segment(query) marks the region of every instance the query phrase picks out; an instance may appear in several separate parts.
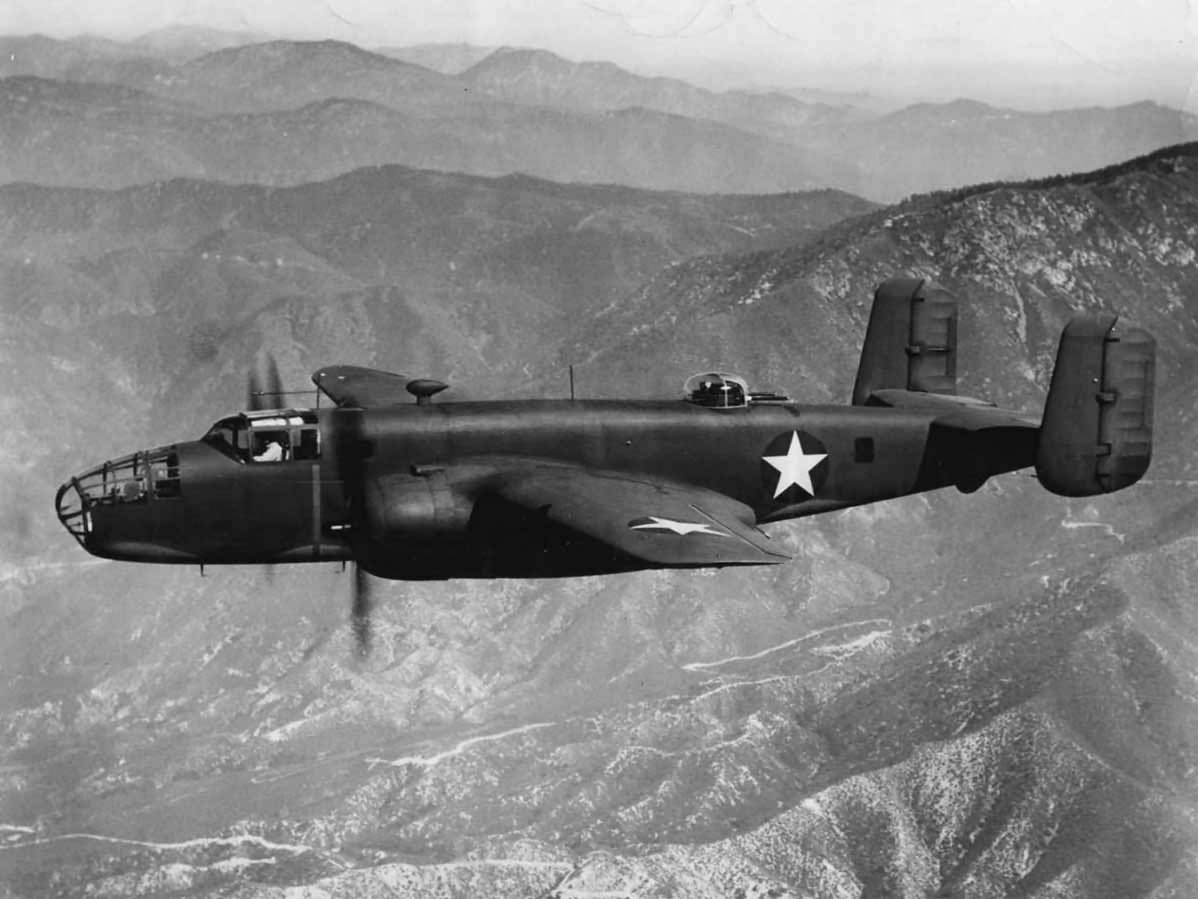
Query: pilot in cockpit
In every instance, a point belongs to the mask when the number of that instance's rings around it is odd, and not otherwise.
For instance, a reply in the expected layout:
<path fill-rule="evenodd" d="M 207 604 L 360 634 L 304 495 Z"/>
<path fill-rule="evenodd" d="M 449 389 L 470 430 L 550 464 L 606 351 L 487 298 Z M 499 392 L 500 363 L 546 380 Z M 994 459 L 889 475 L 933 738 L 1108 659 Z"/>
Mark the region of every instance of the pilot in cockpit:
<path fill-rule="evenodd" d="M 260 451 L 253 455 L 253 461 L 258 462 L 273 462 L 282 461 L 285 456 L 284 447 L 278 434 L 270 434 L 264 435 L 261 439 L 264 444 Z"/>

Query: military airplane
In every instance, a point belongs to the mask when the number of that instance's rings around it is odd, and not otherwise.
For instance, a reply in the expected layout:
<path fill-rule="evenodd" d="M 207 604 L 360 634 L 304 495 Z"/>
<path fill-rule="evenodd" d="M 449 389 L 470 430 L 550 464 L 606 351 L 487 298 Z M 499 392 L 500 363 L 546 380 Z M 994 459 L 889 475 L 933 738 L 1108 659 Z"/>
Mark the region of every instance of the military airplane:
<path fill-rule="evenodd" d="M 218 420 L 201 439 L 132 453 L 70 478 L 56 493 L 56 514 L 86 551 L 110 559 L 192 565 L 351 561 L 373 576 L 396 579 L 496 578 L 594 575 L 642 569 L 778 564 L 789 558 L 760 526 L 949 486 L 974 492 L 992 475 L 1032 466 L 1045 488 L 1063 496 L 1087 496 L 1123 489 L 1141 478 L 1151 459 L 1155 340 L 1141 329 L 1118 330 L 1114 314 L 1077 316 L 1064 328 L 1043 415 L 1030 417 L 956 394 L 958 303 L 946 289 L 928 280 L 896 277 L 880 285 L 875 294 L 850 406 L 806 405 L 774 393 L 753 392 L 743 379 L 720 371 L 693 376 L 677 400 L 517 400 L 433 402 L 447 384 L 352 366 L 322 367 L 311 379 L 333 406 L 251 410 Z M 353 602 L 358 624 L 368 607 L 359 595 Z"/>

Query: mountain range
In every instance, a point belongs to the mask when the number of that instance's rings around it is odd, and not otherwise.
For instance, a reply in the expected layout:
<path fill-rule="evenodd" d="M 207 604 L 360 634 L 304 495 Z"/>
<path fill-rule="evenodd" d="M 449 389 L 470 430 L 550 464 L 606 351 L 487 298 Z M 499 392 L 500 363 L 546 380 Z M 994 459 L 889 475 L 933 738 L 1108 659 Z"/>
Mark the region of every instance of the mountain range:
<path fill-rule="evenodd" d="M 263 113 L 200 114 L 189 100 L 167 100 L 154 93 L 110 84 L 83 84 L 19 76 L 0 81 L 0 113 L 11 125 L 0 136 L 4 157 L 0 170 L 2 180 L 49 184 L 120 187 L 177 177 L 210 178 L 235 183 L 290 185 L 325 179 L 366 166 L 400 162 L 410 166 L 485 174 L 527 171 L 553 179 L 679 189 L 717 182 L 729 192 L 750 193 L 780 189 L 814 189 L 820 182 L 797 150 L 714 123 L 637 110 L 588 115 L 541 108 L 457 101 L 433 114 L 424 110 L 402 111 L 368 99 L 310 99 L 307 88 L 287 99 L 304 106 Z M 376 91 L 359 91 L 370 96 L 407 91 L 402 78 Z M 190 98 L 196 92 L 193 85 L 178 92 Z M 236 76 L 225 89 L 236 94 Z"/>
<path fill-rule="evenodd" d="M 1183 145 L 1086 175 L 950 190 L 882 208 L 835 191 L 774 196 L 704 196 L 438 173 L 385 166 L 286 188 L 182 179 L 114 190 L 11 184 L 0 189 L 0 300 L 8 414 L 2 465 L 9 534 L 0 671 L 11 688 L 0 697 L 0 880 L 11 894 L 188 895 L 704 896 L 1187 897 L 1198 874 L 1198 616 L 1191 601 L 1198 563 L 1194 393 L 1198 344 L 1198 145 Z M 1044 395 L 1060 325 L 1074 310 L 1120 310 L 1159 337 L 1158 449 L 1146 481 L 1117 497 L 1062 501 L 1018 473 L 994 480 L 970 499 L 942 491 L 772 528 L 795 561 L 768 571 L 657 572 L 562 582 L 379 584 L 373 656 L 358 663 L 346 623 L 349 576 L 332 568 L 192 572 L 87 560 L 50 521 L 49 488 L 72 471 L 117 452 L 194 434 L 238 403 L 246 370 L 269 349 L 291 385 L 330 360 L 373 364 L 449 380 L 455 397 L 564 395 L 564 365 L 574 363 L 583 396 L 672 395 L 690 372 L 720 366 L 809 402 L 847 399 L 874 284 L 898 271 L 937 279 L 962 297 L 962 392 L 1032 409 Z M 138 103 L 195 103 L 183 94 Z"/>
<path fill-rule="evenodd" d="M 166 40 L 135 42 L 61 41 L 35 36 L 1 42 L 0 121 L 5 163 L 1 178 L 50 184 L 121 186 L 178 176 L 289 185 L 344 173 L 363 165 L 393 163 L 488 175 L 521 172 L 555 180 L 622 183 L 650 189 L 753 193 L 832 187 L 886 202 L 921 191 L 1087 170 L 1198 136 L 1198 119 L 1151 103 L 1039 113 L 996 108 L 971 101 L 918 105 L 883 114 L 863 104 L 812 102 L 784 92 L 713 92 L 676 79 L 642 77 L 605 62 L 571 62 L 542 50 L 498 48 L 463 71 L 423 51 L 440 71 L 405 60 L 394 48 L 380 54 L 338 41 L 269 41 L 228 46 L 189 59 Z M 99 95 L 91 83 L 115 84 L 141 92 Z M 151 110 L 143 93 L 169 101 Z M 31 82 L 28 75 L 57 83 Z"/>

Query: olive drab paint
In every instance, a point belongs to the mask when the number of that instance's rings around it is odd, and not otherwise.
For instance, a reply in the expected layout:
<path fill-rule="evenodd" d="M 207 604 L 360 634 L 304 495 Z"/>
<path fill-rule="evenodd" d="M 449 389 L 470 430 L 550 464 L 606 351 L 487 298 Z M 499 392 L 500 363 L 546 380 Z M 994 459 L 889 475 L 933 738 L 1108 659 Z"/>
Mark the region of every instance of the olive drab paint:
<path fill-rule="evenodd" d="M 1151 452 L 1154 342 L 1144 331 L 1116 332 L 1114 315 L 1078 317 L 1065 328 L 1043 420 L 956 395 L 958 304 L 942 286 L 912 277 L 882 283 L 875 296 L 850 405 L 806 405 L 774 393 L 754 392 L 745 380 L 720 371 L 693 376 L 680 399 L 656 401 L 600 400 L 434 401 L 446 384 L 346 365 L 320 369 L 312 380 L 336 405 L 318 409 L 255 409 L 219 420 L 200 440 L 175 443 L 108 461 L 64 482 L 55 499 L 58 517 L 85 550 L 101 557 L 132 561 L 203 565 L 215 564 L 355 561 L 373 575 L 406 579 L 591 575 L 638 569 L 777 564 L 789 558 L 759 526 L 949 486 L 971 493 L 993 475 L 1034 466 L 1047 489 L 1070 496 L 1108 492 L 1132 485 L 1147 469 Z"/>

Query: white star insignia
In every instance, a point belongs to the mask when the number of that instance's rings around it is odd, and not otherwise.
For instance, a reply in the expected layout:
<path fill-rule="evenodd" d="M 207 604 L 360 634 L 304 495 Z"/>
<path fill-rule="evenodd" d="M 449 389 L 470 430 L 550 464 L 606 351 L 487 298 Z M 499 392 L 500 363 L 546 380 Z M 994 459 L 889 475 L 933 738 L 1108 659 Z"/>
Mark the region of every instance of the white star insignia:
<path fill-rule="evenodd" d="M 811 478 L 811 471 L 827 457 L 826 453 L 805 454 L 797 432 L 792 431 L 792 438 L 786 456 L 766 456 L 762 459 L 780 473 L 774 495 L 775 499 L 791 486 L 797 486 L 814 498 L 814 488 Z"/>
<path fill-rule="evenodd" d="M 710 525 L 703 523 L 682 522 L 655 516 L 649 516 L 640 523 L 629 523 L 630 529 L 643 530 L 659 530 L 668 531 L 680 535 L 685 535 L 695 533 L 708 534 L 716 536 L 729 536 L 724 533 L 715 529 Z"/>

